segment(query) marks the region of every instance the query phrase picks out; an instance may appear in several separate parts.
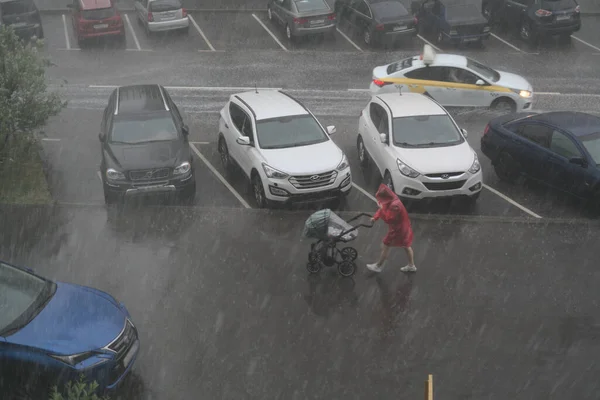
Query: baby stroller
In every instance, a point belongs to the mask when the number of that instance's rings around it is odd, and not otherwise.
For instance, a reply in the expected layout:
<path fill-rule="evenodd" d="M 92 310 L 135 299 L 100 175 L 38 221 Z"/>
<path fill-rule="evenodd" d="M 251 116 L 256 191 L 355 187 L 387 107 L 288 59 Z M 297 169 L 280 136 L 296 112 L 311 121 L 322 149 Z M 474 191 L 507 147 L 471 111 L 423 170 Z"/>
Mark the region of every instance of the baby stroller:
<path fill-rule="evenodd" d="M 352 276 L 356 270 L 356 266 L 355 261 L 359 254 L 355 248 L 348 246 L 342 248 L 341 250 L 336 247 L 339 242 L 347 243 L 355 239 L 358 235 L 358 227 L 364 227 L 371 228 L 374 223 L 353 225 L 350 222 L 355 221 L 364 216 L 373 217 L 370 214 L 362 213 L 347 221 L 344 220 L 329 209 L 323 209 L 312 214 L 306 221 L 303 233 L 304 237 L 318 239 L 316 243 L 311 244 L 311 249 L 308 256 L 307 270 L 311 273 L 318 273 L 323 266 L 330 267 L 337 266 L 338 271 L 342 276 L 347 277 Z"/>

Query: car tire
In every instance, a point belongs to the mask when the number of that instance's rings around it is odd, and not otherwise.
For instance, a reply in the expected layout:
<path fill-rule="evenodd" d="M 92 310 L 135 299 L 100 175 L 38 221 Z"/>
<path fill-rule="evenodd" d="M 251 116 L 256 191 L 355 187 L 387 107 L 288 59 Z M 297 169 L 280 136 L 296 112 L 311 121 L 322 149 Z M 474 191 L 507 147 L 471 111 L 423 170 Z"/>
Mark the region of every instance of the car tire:
<path fill-rule="evenodd" d="M 252 177 L 251 182 L 253 196 L 256 204 L 258 208 L 263 209 L 268 208 L 268 201 L 266 198 L 265 193 L 264 186 L 261 179 L 259 175 L 255 172 Z"/>
<path fill-rule="evenodd" d="M 506 152 L 502 152 L 498 157 L 493 164 L 495 172 L 499 179 L 503 181 L 511 184 L 516 182 L 520 175 L 520 169 L 516 161 L 510 154 Z"/>
<path fill-rule="evenodd" d="M 373 38 L 371 32 L 367 29 L 366 28 L 363 32 L 363 40 L 364 44 L 370 47 L 373 47 Z"/>
<path fill-rule="evenodd" d="M 38 39 L 44 39 L 44 32 L 42 27 L 40 26 L 36 35 Z"/>
<path fill-rule="evenodd" d="M 292 42 L 292 43 L 296 41 L 296 39 L 289 25 L 287 24 L 286 23 L 285 29 L 286 37 L 288 40 L 288 41 Z"/>
<path fill-rule="evenodd" d="M 494 17 L 495 17 L 492 5 L 488 2 L 484 2 L 482 6 L 482 13 L 485 18 L 487 18 L 489 23 L 492 24 L 494 21 Z"/>
<path fill-rule="evenodd" d="M 267 10 L 268 17 L 269 21 L 273 22 L 273 17 L 271 7 L 268 7 Z"/>
<path fill-rule="evenodd" d="M 516 112 L 516 103 L 511 99 L 506 97 L 502 97 L 493 101 L 491 105 L 490 104 L 490 109 L 497 112 L 512 113 Z"/>
<path fill-rule="evenodd" d="M 218 141 L 218 150 L 222 165 L 225 171 L 229 173 L 233 172 L 233 163 L 231 159 L 225 139 L 221 136 Z"/>
<path fill-rule="evenodd" d="M 444 34 L 442 30 L 438 30 L 436 34 L 436 44 L 442 44 L 444 40 Z"/>
<path fill-rule="evenodd" d="M 382 183 L 387 186 L 395 193 L 395 190 L 392 177 L 389 171 L 386 171 L 384 175 L 384 177 Z"/>
<path fill-rule="evenodd" d="M 531 23 L 528 21 L 523 21 L 520 26 L 519 29 L 519 35 L 527 44 L 532 45 L 536 45 L 538 41 L 538 36 L 537 34 L 532 27 Z"/>
<path fill-rule="evenodd" d="M 364 142 L 361 135 L 359 133 L 357 140 L 357 151 L 360 164 L 361 168 L 366 169 L 369 167 L 370 161 L 368 153 L 364 144 Z"/>

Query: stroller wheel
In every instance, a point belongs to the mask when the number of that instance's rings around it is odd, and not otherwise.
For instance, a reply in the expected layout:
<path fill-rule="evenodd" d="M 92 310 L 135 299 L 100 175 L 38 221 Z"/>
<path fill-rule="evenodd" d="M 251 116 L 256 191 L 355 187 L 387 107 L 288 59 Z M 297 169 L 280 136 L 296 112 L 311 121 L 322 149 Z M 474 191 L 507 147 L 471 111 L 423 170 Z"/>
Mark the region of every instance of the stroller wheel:
<path fill-rule="evenodd" d="M 316 263 L 320 262 L 320 255 L 319 253 L 315 251 L 311 251 L 308 255 L 308 259 L 309 263 Z"/>
<path fill-rule="evenodd" d="M 355 273 L 356 269 L 356 265 L 353 261 L 345 260 L 338 265 L 338 271 L 341 275 L 345 277 L 349 277 L 353 275 Z"/>
<path fill-rule="evenodd" d="M 321 263 L 317 262 L 308 262 L 306 266 L 307 270 L 312 274 L 318 273 L 320 271 L 321 267 Z"/>
<path fill-rule="evenodd" d="M 341 255 L 343 260 L 347 260 L 352 261 L 356 260 L 358 256 L 358 254 L 357 250 L 352 247 L 346 247 L 341 250 Z"/>

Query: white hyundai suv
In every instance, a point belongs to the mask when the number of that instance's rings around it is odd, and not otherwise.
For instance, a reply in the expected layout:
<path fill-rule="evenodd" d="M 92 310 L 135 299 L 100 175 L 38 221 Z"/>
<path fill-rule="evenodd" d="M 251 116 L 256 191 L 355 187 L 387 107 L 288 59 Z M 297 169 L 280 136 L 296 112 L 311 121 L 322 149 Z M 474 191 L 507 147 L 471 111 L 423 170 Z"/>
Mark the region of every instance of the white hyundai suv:
<path fill-rule="evenodd" d="M 301 103 L 288 94 L 277 90 L 256 90 L 232 95 L 220 112 L 218 148 L 223 166 L 228 171 L 238 166 L 251 184 L 254 197 L 258 207 L 263 208 L 276 204 L 327 202 L 334 201 L 336 207 L 351 190 L 352 180 L 349 164 L 343 152 L 329 137 L 336 131 L 334 126 L 323 127 L 311 112 Z"/>
<path fill-rule="evenodd" d="M 385 183 L 400 196 L 405 199 L 419 199 L 437 197 L 466 196 L 472 200 L 477 200 L 482 189 L 482 171 L 475 152 L 466 141 L 467 131 L 459 128 L 455 121 L 439 103 L 421 94 L 396 92 L 373 96 L 361 114 L 358 130 L 357 146 L 359 159 L 363 168 L 369 166 L 371 162 L 377 167 Z"/>

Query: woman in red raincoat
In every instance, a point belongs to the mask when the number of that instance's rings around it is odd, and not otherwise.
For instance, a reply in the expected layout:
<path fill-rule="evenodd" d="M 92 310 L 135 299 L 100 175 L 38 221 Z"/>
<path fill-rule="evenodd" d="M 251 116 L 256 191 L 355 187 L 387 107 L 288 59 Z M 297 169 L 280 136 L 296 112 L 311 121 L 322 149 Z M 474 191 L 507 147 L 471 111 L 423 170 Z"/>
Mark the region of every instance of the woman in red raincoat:
<path fill-rule="evenodd" d="M 401 272 L 415 272 L 416 268 L 414 262 L 414 254 L 412 249 L 413 233 L 407 211 L 399 198 L 387 185 L 381 184 L 376 194 L 379 206 L 379 209 L 371 220 L 375 221 L 382 219 L 389 227 L 388 233 L 383 239 L 382 249 L 379 261 L 376 263 L 367 265 L 368 269 L 375 272 L 381 272 L 389 254 L 390 247 L 400 247 L 405 249 L 409 262 L 407 266 L 401 268 Z"/>

